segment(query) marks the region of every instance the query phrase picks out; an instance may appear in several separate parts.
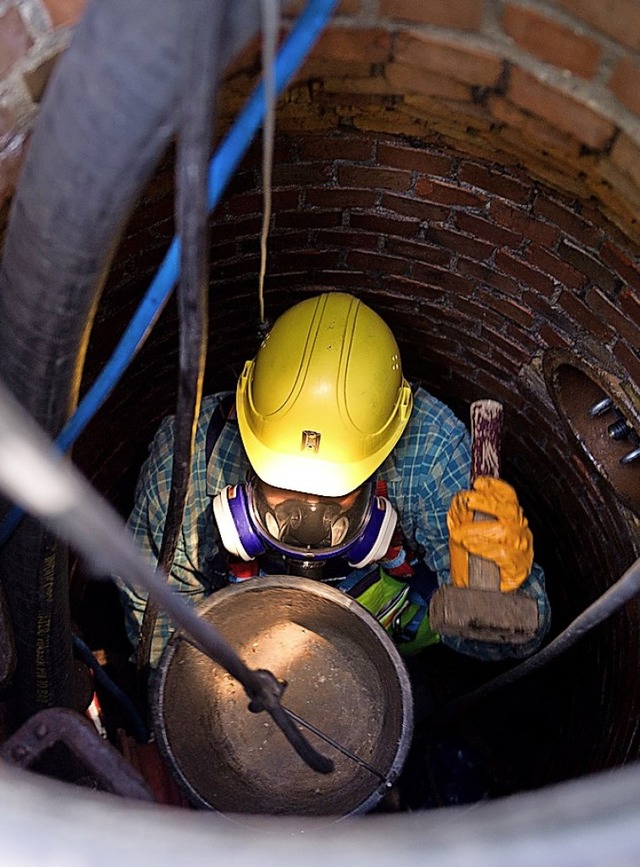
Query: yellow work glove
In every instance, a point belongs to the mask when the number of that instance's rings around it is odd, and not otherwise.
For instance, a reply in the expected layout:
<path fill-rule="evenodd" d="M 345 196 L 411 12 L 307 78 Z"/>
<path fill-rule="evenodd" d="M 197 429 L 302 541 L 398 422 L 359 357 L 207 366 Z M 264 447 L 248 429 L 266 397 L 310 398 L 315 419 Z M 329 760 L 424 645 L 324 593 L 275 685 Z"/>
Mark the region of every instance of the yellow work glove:
<path fill-rule="evenodd" d="M 533 538 L 514 489 L 505 481 L 491 477 L 483 476 L 475 480 L 472 490 L 460 491 L 454 496 L 447 515 L 452 581 L 455 586 L 468 587 L 468 556 L 473 554 L 496 563 L 500 569 L 500 584 L 502 592 L 517 590 L 529 575 L 533 561 Z M 473 521 L 476 510 L 492 516 L 492 520 Z"/>

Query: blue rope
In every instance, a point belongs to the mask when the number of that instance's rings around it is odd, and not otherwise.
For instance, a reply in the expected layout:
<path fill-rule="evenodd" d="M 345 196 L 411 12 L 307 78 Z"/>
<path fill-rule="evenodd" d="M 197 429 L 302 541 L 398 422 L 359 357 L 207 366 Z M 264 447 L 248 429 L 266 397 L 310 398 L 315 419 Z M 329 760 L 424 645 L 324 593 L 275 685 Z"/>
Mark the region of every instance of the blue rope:
<path fill-rule="evenodd" d="M 56 439 L 56 445 L 63 453 L 69 449 L 114 389 L 122 375 L 143 344 L 162 311 L 180 275 L 180 240 L 174 237 L 164 258 L 142 301 L 112 355 Z M 264 85 L 260 82 L 210 162 L 208 177 L 208 207 L 210 212 L 216 207 L 234 171 L 245 154 L 264 117 Z M 276 91 L 279 96 L 303 62 L 333 12 L 338 0 L 309 0 L 292 31 L 283 44 L 278 54 L 275 72 Z M 13 506 L 0 529 L 0 547 L 6 542 L 24 514 L 22 510 Z"/>

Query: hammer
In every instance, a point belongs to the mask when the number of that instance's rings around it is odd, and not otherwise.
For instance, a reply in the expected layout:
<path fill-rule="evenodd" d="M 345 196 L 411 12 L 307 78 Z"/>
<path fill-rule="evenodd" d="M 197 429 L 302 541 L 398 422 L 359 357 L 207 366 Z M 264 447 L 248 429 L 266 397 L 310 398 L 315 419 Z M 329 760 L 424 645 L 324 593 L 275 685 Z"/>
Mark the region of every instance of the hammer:
<path fill-rule="evenodd" d="M 534 638 L 538 627 L 538 612 L 536 600 L 519 591 L 503 592 L 500 587 L 500 569 L 494 562 L 475 555 L 469 555 L 468 575 L 469 581 L 468 587 L 446 585 L 439 588 L 431 599 L 429 612 L 431 627 L 442 635 L 498 643 L 523 644 Z M 499 477 L 503 410 L 502 403 L 486 399 L 471 404 L 471 485 L 479 475 Z M 476 512 L 473 520 L 491 520 L 494 516 Z"/>

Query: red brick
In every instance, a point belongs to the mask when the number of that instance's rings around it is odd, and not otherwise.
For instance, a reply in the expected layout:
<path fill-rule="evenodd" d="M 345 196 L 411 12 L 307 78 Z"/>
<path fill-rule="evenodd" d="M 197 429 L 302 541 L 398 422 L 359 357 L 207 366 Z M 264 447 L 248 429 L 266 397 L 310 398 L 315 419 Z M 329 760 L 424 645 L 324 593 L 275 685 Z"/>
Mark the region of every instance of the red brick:
<path fill-rule="evenodd" d="M 591 78 L 597 70 L 602 50 L 598 42 L 594 39 L 579 34 L 575 28 L 568 27 L 533 9 L 508 4 L 505 9 L 502 23 L 504 31 L 522 48 L 544 61 L 563 69 L 567 69 L 585 78 Z"/>
<path fill-rule="evenodd" d="M 337 159 L 358 162 L 364 162 L 373 159 L 373 144 L 369 139 L 346 136 L 320 136 L 306 135 L 298 138 L 300 161 L 313 160 L 332 161 Z"/>
<path fill-rule="evenodd" d="M 636 114 L 640 114 L 640 65 L 629 57 L 623 57 L 618 62 L 609 81 L 609 88 L 614 95 L 626 106 Z"/>
<path fill-rule="evenodd" d="M 409 172 L 391 169 L 372 167 L 350 166 L 339 166 L 338 173 L 339 185 L 343 187 L 358 187 L 367 189 L 382 189 L 407 192 L 411 184 L 411 176 Z"/>
<path fill-rule="evenodd" d="M 448 183 L 428 178 L 418 178 L 415 187 L 415 194 L 438 204 L 455 205 L 466 207 L 478 207 L 486 203 L 486 196 L 471 192 L 453 183 Z"/>
<path fill-rule="evenodd" d="M 0 18 L 0 76 L 5 77 L 11 70 L 30 50 L 34 42 L 17 7 L 10 7 Z"/>
<path fill-rule="evenodd" d="M 522 293 L 523 301 L 531 311 L 540 315 L 541 319 L 559 331 L 571 336 L 574 342 L 576 338 L 576 323 L 567 312 L 555 305 L 550 304 L 552 300 L 533 290 L 527 290 Z M 536 332 L 538 329 L 538 325 L 536 325 Z"/>
<path fill-rule="evenodd" d="M 491 323 L 496 330 L 500 330 L 504 322 L 504 318 L 488 308 L 484 303 L 484 299 L 480 300 L 477 296 L 473 297 L 460 296 L 451 297 L 447 310 L 443 310 L 442 314 L 448 322 L 453 319 L 456 323 L 462 318 L 465 333 L 470 331 L 473 326 L 480 328 L 480 323 L 484 324 Z"/>
<path fill-rule="evenodd" d="M 599 318 L 617 331 L 630 345 L 640 347 L 640 322 L 635 323 L 621 313 L 620 309 L 600 290 L 593 288 L 587 293 L 586 300 L 587 304 Z"/>
<path fill-rule="evenodd" d="M 541 244 L 549 247 L 553 246 L 559 236 L 558 228 L 533 217 L 524 212 L 498 200 L 491 200 L 490 205 L 490 212 L 496 221 L 507 228 Z"/>
<path fill-rule="evenodd" d="M 319 211 L 307 209 L 303 210 L 296 209 L 292 211 L 279 211 L 274 214 L 274 223 L 277 228 L 282 228 L 295 229 L 303 227 L 306 229 L 327 228 L 336 227 L 342 225 L 342 211 L 338 210 L 328 211 Z"/>
<path fill-rule="evenodd" d="M 301 188 L 308 184 L 321 184 L 330 180 L 332 176 L 332 164 L 328 163 L 307 163 L 294 165 L 280 164 L 275 163 L 273 167 L 273 187 L 287 187 L 292 186 Z"/>
<path fill-rule="evenodd" d="M 426 239 L 440 245 L 445 249 L 451 250 L 474 260 L 485 260 L 491 257 L 495 249 L 495 244 L 476 239 L 469 235 L 460 233 L 444 227 L 429 227 L 426 231 Z"/>
<path fill-rule="evenodd" d="M 86 0 L 43 0 L 44 5 L 47 9 L 54 27 L 70 26 L 76 23 L 82 15 L 86 5 Z"/>
<path fill-rule="evenodd" d="M 517 296 L 521 293 L 517 283 L 512 278 L 508 277 L 497 270 L 492 266 L 486 266 L 481 263 L 460 257 L 457 264 L 458 271 L 462 274 L 470 276 L 480 283 L 497 289 L 506 294 Z"/>
<path fill-rule="evenodd" d="M 406 240 L 396 237 L 390 237 L 385 239 L 384 250 L 392 255 L 398 256 L 415 261 L 419 261 L 424 262 L 442 267 L 447 267 L 450 265 L 452 256 L 451 251 L 423 242 Z"/>
<path fill-rule="evenodd" d="M 577 325 L 579 330 L 583 330 L 591 334 L 601 341 L 608 342 L 615 333 L 608 323 L 604 322 L 589 309 L 584 302 L 571 292 L 563 290 L 560 295 L 556 303 L 559 308 L 567 313 L 571 318 L 574 324 L 574 329 Z"/>
<path fill-rule="evenodd" d="M 431 302 L 440 303 L 445 293 L 444 289 L 435 286 L 426 284 L 403 276 L 394 275 L 392 276 L 384 276 L 382 280 L 382 286 L 385 292 L 402 293 L 413 302 L 416 299 L 424 299 Z"/>
<path fill-rule="evenodd" d="M 553 280 L 521 259 L 510 255 L 507 251 L 499 250 L 496 255 L 496 267 L 507 274 L 513 276 L 521 285 L 533 288 L 538 292 L 542 293 L 546 296 L 552 296 L 555 286 Z"/>
<path fill-rule="evenodd" d="M 569 205 L 565 205 L 540 193 L 534 202 L 533 209 L 534 213 L 546 219 L 557 226 L 561 231 L 588 247 L 596 248 L 602 240 L 603 235 L 602 231 L 585 220 L 574 210 Z"/>
<path fill-rule="evenodd" d="M 560 259 L 552 252 L 536 244 L 531 244 L 527 249 L 524 257 L 527 262 L 537 269 L 549 275 L 566 287 L 574 289 L 580 288 L 586 281 L 585 275 Z"/>
<path fill-rule="evenodd" d="M 330 269 L 336 269 L 340 263 L 340 251 L 316 251 L 305 248 L 298 250 L 288 249 L 284 252 L 273 255 L 270 261 L 270 268 L 275 273 L 279 271 L 283 273 L 305 273 L 316 270 L 324 272 Z M 245 268 L 245 275 L 250 272 L 250 268 Z"/>
<path fill-rule="evenodd" d="M 264 202 L 263 197 L 261 193 L 256 192 L 232 196 L 228 199 L 227 206 L 230 214 L 240 214 L 261 213 L 263 208 Z M 294 190 L 274 191 L 273 196 L 273 210 L 276 211 L 282 208 L 290 209 L 294 208 L 298 205 L 299 195 L 299 189 Z"/>
<path fill-rule="evenodd" d="M 497 246 L 506 246 L 516 249 L 522 241 L 522 236 L 496 224 L 464 211 L 461 211 L 456 214 L 455 223 L 457 227 L 475 237 L 491 243 Z"/>
<path fill-rule="evenodd" d="M 324 248 L 335 247 L 350 250 L 368 250 L 375 251 L 379 250 L 380 244 L 380 240 L 379 235 L 373 232 L 365 232 L 363 231 L 355 232 L 347 228 L 334 230 L 324 229 L 318 230 L 315 234 L 316 246 Z"/>
<path fill-rule="evenodd" d="M 407 275 L 407 271 L 409 264 L 406 260 L 400 258 L 383 255 L 379 253 L 354 250 L 348 250 L 346 257 L 346 268 L 354 270 L 361 270 L 365 272 L 374 272 L 384 274 L 394 274 Z"/>
<path fill-rule="evenodd" d="M 517 323 L 523 327 L 529 329 L 533 323 L 533 317 L 531 311 L 523 304 L 509 298 L 502 298 L 489 294 L 485 294 L 482 299 L 484 303 L 502 315 L 508 320 Z"/>
<path fill-rule="evenodd" d="M 354 189 L 344 188 L 334 189 L 312 187 L 304 190 L 303 194 L 305 203 L 310 206 L 326 208 L 338 208 L 344 210 L 355 208 L 372 208 L 375 204 L 375 193 L 368 189 Z"/>
<path fill-rule="evenodd" d="M 358 59 L 346 60 L 339 57 L 329 58 L 317 57 L 313 50 L 294 79 L 287 92 L 287 100 L 293 98 L 295 102 L 309 103 L 313 94 L 314 99 L 322 90 L 322 82 L 329 82 L 335 87 L 337 82 L 341 80 L 353 82 L 354 87 L 360 82 L 364 82 L 370 79 L 372 71 L 371 64 L 366 61 L 366 53 Z"/>
<path fill-rule="evenodd" d="M 640 326 L 640 294 L 636 291 L 630 288 L 626 287 L 619 294 L 619 300 L 621 307 L 629 317 Z"/>
<path fill-rule="evenodd" d="M 623 281 L 640 290 L 640 265 L 617 247 L 608 241 L 605 241 L 600 251 L 601 261 L 614 270 Z"/>
<path fill-rule="evenodd" d="M 367 113 L 371 114 L 394 106 L 396 98 L 390 87 L 360 87 L 361 79 L 354 80 L 350 77 L 339 80 L 333 79 L 330 83 L 323 79 L 323 85 L 313 96 L 312 104 L 327 114 L 324 120 L 332 114 L 349 117 L 354 114 L 361 113 Z M 307 112 L 306 101 L 301 107 L 303 113 Z M 328 86 L 333 83 L 333 90 Z M 367 79 L 370 83 L 374 79 Z"/>
<path fill-rule="evenodd" d="M 241 260 L 233 262 L 221 264 L 215 269 L 217 281 L 225 281 L 237 279 L 241 279 L 252 273 L 258 273 L 260 257 L 256 254 L 255 256 L 245 255 Z M 282 259 L 282 254 L 275 252 L 270 256 L 270 267 L 276 268 L 276 263 Z"/>
<path fill-rule="evenodd" d="M 580 141 L 571 133 L 560 129 L 547 119 L 533 115 L 526 110 L 517 107 L 507 99 L 500 96 L 491 95 L 487 101 L 487 106 L 492 117 L 501 124 L 500 137 L 513 147 L 514 142 L 517 148 L 525 154 L 532 152 L 537 160 L 547 152 L 556 152 L 564 158 L 575 160 L 579 158 L 582 146 Z"/>
<path fill-rule="evenodd" d="M 342 63 L 350 61 L 361 61 L 366 58 L 367 64 L 382 63 L 389 60 L 391 46 L 391 34 L 385 30 L 373 28 L 367 29 L 354 28 L 354 29 L 331 27 L 326 28 L 311 52 L 311 59 L 334 59 Z"/>
<path fill-rule="evenodd" d="M 543 322 L 539 328 L 538 333 L 541 339 L 547 347 L 554 348 L 566 348 L 573 346 L 573 340 L 563 332 L 556 329 L 548 322 Z"/>
<path fill-rule="evenodd" d="M 356 213 L 352 214 L 349 221 L 351 228 L 366 231 L 374 232 L 379 235 L 388 235 L 404 237 L 416 237 L 419 226 L 419 221 L 408 219 L 394 219 L 386 215 L 381 215 L 369 212 L 367 213 Z"/>
<path fill-rule="evenodd" d="M 283 251 L 307 248 L 311 247 L 309 240 L 309 232 L 306 226 L 297 226 L 298 230 L 274 231 L 270 233 L 268 241 L 268 247 L 271 252 L 278 251 Z M 242 240 L 239 244 L 239 250 L 241 254 L 252 254 L 259 246 L 259 236 Z"/>
<path fill-rule="evenodd" d="M 525 204 L 529 199 L 531 192 L 531 182 L 523 182 L 495 168 L 482 165 L 469 161 L 465 161 L 460 168 L 458 176 L 460 181 L 476 187 L 519 204 Z"/>
<path fill-rule="evenodd" d="M 468 296 L 472 294 L 473 286 L 471 282 L 464 277 L 454 272 L 447 268 L 440 268 L 437 266 L 416 262 L 411 264 L 410 275 L 413 279 L 442 288 L 456 295 Z"/>
<path fill-rule="evenodd" d="M 537 348 L 537 344 L 533 341 L 528 340 L 525 332 L 520 329 L 516 337 L 509 338 L 502 331 L 498 331 L 484 324 L 482 328 L 486 342 L 491 344 L 499 351 L 501 355 L 515 363 L 516 361 L 518 367 L 523 363 L 528 363 L 535 352 Z"/>
<path fill-rule="evenodd" d="M 380 201 L 380 207 L 384 209 L 392 211 L 400 215 L 417 218 L 421 221 L 436 222 L 444 222 L 449 214 L 449 208 L 437 205 L 430 204 L 424 201 L 406 196 L 396 195 L 384 192 Z"/>
<path fill-rule="evenodd" d="M 446 177 L 450 174 L 452 166 L 452 158 L 443 154 L 434 152 L 424 149 L 407 147 L 400 144 L 395 144 L 380 142 L 377 147 L 377 159 L 380 164 L 424 174 Z"/>
<path fill-rule="evenodd" d="M 475 86 L 496 86 L 502 71 L 502 58 L 496 54 L 464 44 L 433 39 L 427 36 L 402 32 L 397 34 L 393 60 L 421 69 L 425 69 Z"/>
<path fill-rule="evenodd" d="M 427 3 L 422 0 L 381 0 L 379 8 L 379 14 L 384 17 L 421 24 L 428 24 L 460 30 L 474 31 L 479 30 L 482 22 L 483 6 L 482 0 L 431 0 Z"/>
<path fill-rule="evenodd" d="M 640 7 L 635 0 L 587 0 L 556 0 L 557 4 L 571 12 L 579 21 L 589 24 L 625 45 L 635 49 L 640 49 Z"/>
<path fill-rule="evenodd" d="M 558 246 L 558 253 L 562 259 L 584 274 L 594 283 L 602 288 L 614 291 L 617 287 L 617 282 L 615 277 L 608 268 L 603 267 L 598 257 L 591 255 L 583 249 L 563 239 Z"/>
<path fill-rule="evenodd" d="M 508 97 L 517 105 L 548 121 L 554 126 L 572 135 L 589 147 L 595 149 L 603 149 L 609 144 L 616 130 L 615 125 L 584 102 L 570 94 L 562 91 L 545 82 L 541 81 L 530 73 L 518 67 L 513 67 L 508 88 Z"/>
<path fill-rule="evenodd" d="M 389 86 L 394 92 L 405 96 L 409 94 L 418 94 L 440 99 L 444 98 L 467 103 L 471 100 L 471 86 L 452 77 L 417 68 L 407 63 L 392 62 L 386 65 L 384 72 L 385 78 Z"/>
<path fill-rule="evenodd" d="M 219 219 L 212 222 L 211 235 L 212 243 L 223 243 L 245 237 L 255 237 L 259 235 L 261 229 L 262 221 L 261 215 L 241 220 L 234 219 L 230 220 Z"/>

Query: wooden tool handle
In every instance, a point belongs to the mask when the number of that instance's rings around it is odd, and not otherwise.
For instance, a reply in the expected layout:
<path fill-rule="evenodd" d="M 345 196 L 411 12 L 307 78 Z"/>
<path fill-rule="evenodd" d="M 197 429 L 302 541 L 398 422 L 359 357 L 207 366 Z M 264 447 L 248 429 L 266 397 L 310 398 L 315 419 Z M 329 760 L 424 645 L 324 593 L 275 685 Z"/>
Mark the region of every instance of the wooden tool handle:
<path fill-rule="evenodd" d="M 471 476 L 470 481 L 472 485 L 478 476 L 490 476 L 499 478 L 501 470 L 501 456 L 503 409 L 502 404 L 494 400 L 487 399 L 473 402 L 470 409 L 472 446 L 471 451 Z"/>
<path fill-rule="evenodd" d="M 472 446 L 471 451 L 471 485 L 479 475 L 499 478 L 501 469 L 501 456 L 503 409 L 502 404 L 494 400 L 486 399 L 473 402 L 470 409 Z M 475 555 L 470 555 L 468 564 L 469 584 L 471 588 L 500 592 L 500 569 L 494 562 Z M 479 512 L 475 512 L 474 520 L 491 520 L 494 516 Z"/>

